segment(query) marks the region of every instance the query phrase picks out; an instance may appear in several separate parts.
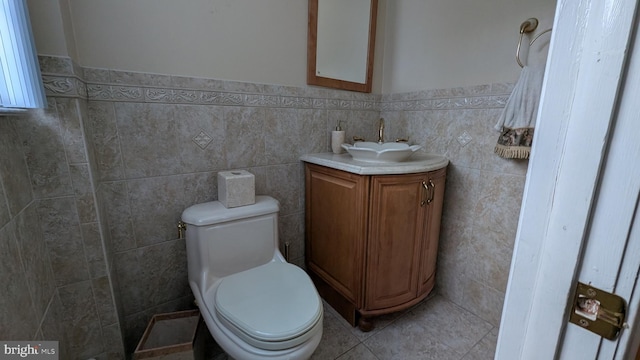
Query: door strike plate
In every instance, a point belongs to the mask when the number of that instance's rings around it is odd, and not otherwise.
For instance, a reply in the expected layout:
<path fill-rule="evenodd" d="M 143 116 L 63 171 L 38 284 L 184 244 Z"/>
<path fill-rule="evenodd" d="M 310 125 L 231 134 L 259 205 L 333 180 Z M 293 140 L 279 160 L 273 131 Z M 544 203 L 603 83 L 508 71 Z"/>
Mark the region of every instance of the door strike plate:
<path fill-rule="evenodd" d="M 624 325 L 626 310 L 626 303 L 624 299 L 618 296 L 579 282 L 578 281 L 569 321 L 579 326 L 610 340 L 615 340 L 619 334 Z"/>

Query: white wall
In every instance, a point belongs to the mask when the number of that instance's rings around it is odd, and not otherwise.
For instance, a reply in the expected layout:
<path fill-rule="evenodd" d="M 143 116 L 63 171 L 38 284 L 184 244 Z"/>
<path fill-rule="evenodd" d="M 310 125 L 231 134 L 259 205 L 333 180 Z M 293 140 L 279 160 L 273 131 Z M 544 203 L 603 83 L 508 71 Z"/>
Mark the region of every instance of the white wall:
<path fill-rule="evenodd" d="M 184 0 L 28 0 L 38 52 L 45 55 L 70 56 L 83 66 L 250 82 L 298 86 L 306 86 L 307 0 Z M 520 70 L 514 58 L 521 22 L 530 17 L 536 17 L 541 21 L 538 32 L 551 26 L 556 0 L 380 0 L 373 85 L 374 93 L 391 93 L 492 83 L 516 80 Z M 547 46 L 549 37 L 545 35 L 535 44 Z"/>
<path fill-rule="evenodd" d="M 529 17 L 537 17 L 540 21 L 536 34 L 552 26 L 556 0 L 395 0 L 387 2 L 385 42 L 382 93 L 392 93 L 483 84 L 498 82 L 512 82 L 517 79 L 520 69 L 515 60 L 515 52 L 519 35 L 520 24 Z M 544 35 L 533 45 L 548 45 L 549 35 Z"/>
<path fill-rule="evenodd" d="M 307 0 L 190 0 L 186 1 L 164 0 L 70 0 L 70 4 L 80 65 L 86 66 L 156 73 L 215 78 L 230 80 L 303 86 L 306 80 Z"/>
<path fill-rule="evenodd" d="M 27 3 L 29 10 L 29 14 L 37 50 L 39 54 L 43 54 L 57 56 L 68 56 L 76 59 L 75 49 L 75 45 L 71 39 L 67 40 L 67 35 L 72 35 L 70 25 L 67 0 L 28 0 Z M 64 19 L 63 12 L 66 12 Z"/>

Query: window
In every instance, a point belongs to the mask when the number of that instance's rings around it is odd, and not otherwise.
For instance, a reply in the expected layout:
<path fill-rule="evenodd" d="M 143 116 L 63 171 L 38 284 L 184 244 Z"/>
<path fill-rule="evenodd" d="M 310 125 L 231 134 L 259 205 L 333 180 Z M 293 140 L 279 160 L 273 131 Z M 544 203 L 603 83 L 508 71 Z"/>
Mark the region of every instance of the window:
<path fill-rule="evenodd" d="M 46 100 L 33 39 L 26 2 L 26 0 L 0 0 L 0 108 L 46 108 Z"/>

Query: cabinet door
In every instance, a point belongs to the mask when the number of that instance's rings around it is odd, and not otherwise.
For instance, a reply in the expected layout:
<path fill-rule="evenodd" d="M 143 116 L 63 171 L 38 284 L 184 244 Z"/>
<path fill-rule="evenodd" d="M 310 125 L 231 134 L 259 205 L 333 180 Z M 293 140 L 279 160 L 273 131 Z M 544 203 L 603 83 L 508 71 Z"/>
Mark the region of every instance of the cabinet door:
<path fill-rule="evenodd" d="M 425 174 L 412 174 L 409 175 L 372 176 L 371 183 L 371 190 L 369 236 L 366 270 L 366 290 L 365 310 L 373 310 L 391 307 L 416 299 L 418 289 L 419 261 L 426 211 L 420 203 L 425 195 L 425 189 L 423 185 Z"/>
<path fill-rule="evenodd" d="M 306 164 L 306 256 L 308 269 L 320 277 L 354 304 L 361 304 L 366 223 L 367 197 L 369 189 L 369 178 L 333 169 Z"/>
<path fill-rule="evenodd" d="M 425 234 L 422 244 L 420 266 L 419 284 L 418 295 L 422 295 L 431 291 L 435 284 L 436 263 L 440 230 L 442 211 L 444 196 L 446 172 L 446 168 L 427 173 L 427 182 L 430 188 L 430 196 L 432 201 L 425 205 L 427 211 L 424 234 Z"/>

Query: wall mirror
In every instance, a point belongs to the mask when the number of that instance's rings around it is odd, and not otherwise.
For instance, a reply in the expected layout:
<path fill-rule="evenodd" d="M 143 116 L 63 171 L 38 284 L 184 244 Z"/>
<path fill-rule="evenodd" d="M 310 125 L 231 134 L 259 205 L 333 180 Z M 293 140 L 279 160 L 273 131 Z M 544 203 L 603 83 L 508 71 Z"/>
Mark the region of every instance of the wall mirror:
<path fill-rule="evenodd" d="M 373 63 L 377 10 L 378 0 L 309 0 L 307 81 L 308 85 L 314 85 L 370 93 L 372 88 Z"/>

